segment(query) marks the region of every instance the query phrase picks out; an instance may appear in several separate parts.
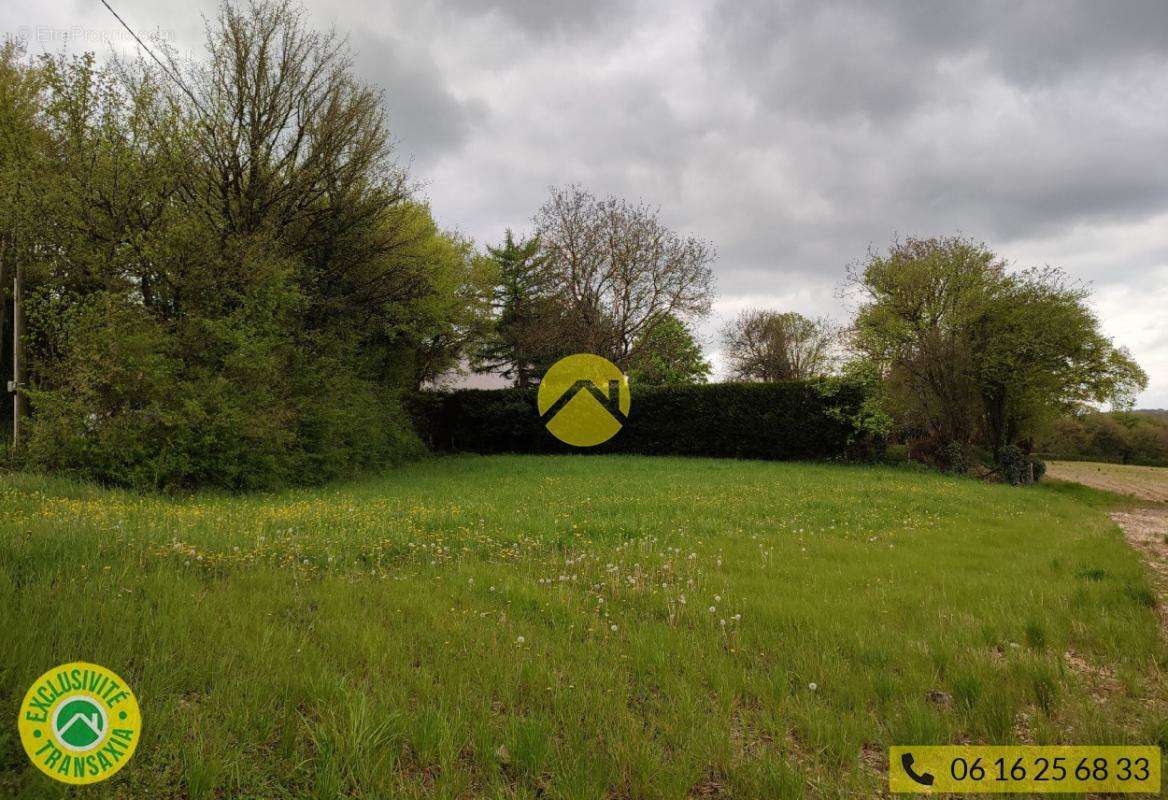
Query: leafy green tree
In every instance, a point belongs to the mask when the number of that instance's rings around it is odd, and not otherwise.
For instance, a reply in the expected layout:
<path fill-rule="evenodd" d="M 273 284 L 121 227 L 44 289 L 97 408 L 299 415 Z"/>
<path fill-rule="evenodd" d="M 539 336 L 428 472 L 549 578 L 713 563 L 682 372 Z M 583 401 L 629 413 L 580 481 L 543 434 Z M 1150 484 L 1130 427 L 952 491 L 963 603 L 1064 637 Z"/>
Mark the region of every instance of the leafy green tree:
<path fill-rule="evenodd" d="M 689 328 L 679 319 L 672 315 L 663 315 L 647 328 L 633 349 L 634 354 L 627 363 L 625 367 L 631 383 L 666 386 L 702 383 L 707 381 L 711 371 L 711 364 L 704 359 L 702 350 Z"/>
<path fill-rule="evenodd" d="M 477 350 L 474 365 L 481 372 L 495 372 L 514 381 L 517 387 L 531 386 L 554 360 L 568 351 L 569 347 L 565 340 L 562 309 L 550 292 L 550 282 L 538 236 L 517 240 L 509 228 L 500 246 L 488 246 L 484 260 L 493 277 L 490 301 L 494 317 L 493 328 Z"/>
<path fill-rule="evenodd" d="M 5 385 L 12 372 L 12 351 L 8 319 L 9 291 L 17 264 L 27 265 L 35 239 L 30 232 L 45 219 L 36 213 L 35 201 L 45 182 L 44 136 L 36 118 L 43 89 L 43 71 L 24 60 L 24 54 L 17 44 L 10 40 L 0 45 L 0 386 Z M 0 421 L 6 433 L 0 434 L 0 443 L 6 439 L 12 411 L 8 392 L 0 393 Z"/>
<path fill-rule="evenodd" d="M 1089 294 L 1084 287 L 1071 283 L 1059 270 L 1049 268 L 1002 276 L 993 299 L 971 333 L 977 345 L 973 351 L 973 367 L 980 394 L 986 444 L 997 454 L 1009 444 L 1022 442 L 1026 451 L 1032 448 L 1034 436 L 1047 428 L 1053 419 L 1093 403 L 1108 403 L 1129 408 L 1135 393 L 1147 386 L 1147 377 L 1125 349 L 1114 347 L 1099 329 L 1099 322 L 1086 304 Z"/>
<path fill-rule="evenodd" d="M 386 346 L 393 363 L 413 365 L 406 379 L 415 388 L 450 371 L 482 341 L 490 327 L 490 309 L 487 297 L 490 290 L 491 273 L 476 255 L 471 241 L 453 232 L 440 230 L 426 204 L 411 201 L 400 204 L 386 214 L 394 218 L 393 225 L 405 234 L 405 242 L 389 257 L 400 280 L 415 283 L 419 288 L 414 296 L 409 296 L 384 310 L 388 321 Z M 386 374 L 385 380 L 393 382 L 392 374 Z"/>
<path fill-rule="evenodd" d="M 394 165 L 377 94 L 353 79 L 343 42 L 308 29 L 297 6 L 267 0 L 238 8 L 225 4 L 208 32 L 209 61 L 184 72 L 181 87 L 143 62 L 100 69 L 91 57 L 43 59 L 32 115 L 44 169 L 26 174 L 33 206 L 19 221 L 30 286 L 28 309 L 32 407 L 28 457 L 36 467 L 74 471 L 106 482 L 161 487 L 213 484 L 242 489 L 323 480 L 412 455 L 420 446 L 402 412 L 401 394 L 452 366 L 485 323 L 481 271 L 468 241 L 437 226 L 427 206 L 410 198 L 404 172 Z"/>
<path fill-rule="evenodd" d="M 886 254 L 873 253 L 851 277 L 862 298 L 851 341 L 857 352 L 884 373 L 890 410 L 905 430 L 915 430 L 929 441 L 938 461 L 964 461 L 962 452 L 974 444 L 984 445 L 998 455 L 1009 445 L 1028 450 L 1035 434 L 1056 415 L 1086 402 L 1121 401 L 1146 385 L 1146 376 L 1124 351 L 1107 340 L 1086 304 L 1087 292 L 1070 284 L 1060 271 L 1051 269 L 1014 273 L 984 245 L 958 237 L 897 241 Z"/>

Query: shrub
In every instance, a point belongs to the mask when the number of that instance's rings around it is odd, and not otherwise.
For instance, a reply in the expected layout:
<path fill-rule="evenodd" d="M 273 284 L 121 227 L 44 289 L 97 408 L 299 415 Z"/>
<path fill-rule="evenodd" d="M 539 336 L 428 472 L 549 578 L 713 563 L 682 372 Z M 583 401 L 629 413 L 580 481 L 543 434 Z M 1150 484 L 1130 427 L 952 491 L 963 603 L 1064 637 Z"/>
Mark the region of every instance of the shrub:
<path fill-rule="evenodd" d="M 1033 479 L 1035 483 L 1039 482 L 1045 474 L 1047 467 L 1046 462 L 1037 458 L 1032 458 L 1031 460 L 1033 472 Z"/>
<path fill-rule="evenodd" d="M 617 436 L 586 452 L 775 459 L 819 459 L 861 455 L 867 451 L 871 436 L 856 424 L 866 396 L 861 386 L 840 381 L 795 381 L 774 383 L 720 384 L 640 388 L 634 392 L 629 418 Z M 535 388 L 420 393 L 408 404 L 420 436 L 433 449 L 446 451 L 539 453 L 580 452 L 549 434 L 537 413 Z"/>
<path fill-rule="evenodd" d="M 968 455 L 968 448 L 960 442 L 952 441 L 946 444 L 943 449 L 943 455 L 945 471 L 953 474 L 962 475 L 966 474 L 969 470 L 971 465 Z"/>
<path fill-rule="evenodd" d="M 1046 467 L 1044 462 L 1026 453 L 1016 445 L 1008 445 L 1002 449 L 998 457 L 999 473 L 1004 480 L 1012 485 L 1027 485 L 1038 482 L 1045 473 Z"/>
<path fill-rule="evenodd" d="M 889 444 L 884 448 L 881 459 L 884 463 L 892 465 L 902 465 L 910 462 L 909 449 L 907 445 L 903 444 Z"/>
<path fill-rule="evenodd" d="M 66 472 L 106 484 L 152 489 L 188 489 L 206 485 L 236 490 L 270 489 L 287 483 L 315 484 L 422 452 L 394 391 L 356 373 L 341 345 L 318 341 L 312 352 L 291 347 L 255 324 L 204 321 L 200 330 L 205 347 L 198 351 L 183 345 L 184 339 L 149 316 L 141 307 L 101 295 L 60 315 L 42 317 L 58 323 L 62 333 L 53 387 L 29 389 L 35 413 L 29 417 L 23 464 L 37 469 Z"/>

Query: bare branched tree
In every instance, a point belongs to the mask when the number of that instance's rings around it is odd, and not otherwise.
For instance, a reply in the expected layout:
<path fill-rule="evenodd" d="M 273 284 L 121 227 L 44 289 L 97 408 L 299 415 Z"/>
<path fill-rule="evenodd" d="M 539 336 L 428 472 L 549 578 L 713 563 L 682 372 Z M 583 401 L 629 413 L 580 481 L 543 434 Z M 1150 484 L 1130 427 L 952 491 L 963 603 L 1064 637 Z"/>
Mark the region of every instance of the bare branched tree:
<path fill-rule="evenodd" d="M 198 156 L 185 199 L 198 209 L 228 250 L 240 239 L 260 234 L 300 261 L 323 302 L 307 312 L 321 320 L 343 309 L 364 308 L 370 316 L 386 303 L 404 302 L 425 292 L 424 271 L 400 262 L 418 244 L 409 214 L 397 213 L 410 196 L 406 174 L 394 161 L 380 91 L 360 83 L 353 74 L 350 52 L 343 38 L 308 27 L 304 9 L 292 0 L 254 0 L 239 6 L 224 2 L 205 32 L 210 60 L 185 69 L 181 90 L 173 87 L 174 101 L 188 108 Z M 176 73 L 183 68 L 171 60 Z"/>
<path fill-rule="evenodd" d="M 377 205 L 389 202 L 403 189 L 404 176 L 393 164 L 379 92 L 353 79 L 351 57 L 344 41 L 333 32 L 319 32 L 306 26 L 303 9 L 288 0 L 254 0 L 246 6 L 221 5 L 217 18 L 208 22 L 206 37 L 210 60 L 187 73 L 201 119 L 203 157 L 214 169 L 205 200 L 217 210 L 215 220 L 245 233 L 265 225 L 283 230 L 321 215 L 321 201 L 338 202 L 377 187 L 384 196 Z"/>
<path fill-rule="evenodd" d="M 728 363 L 731 377 L 737 380 L 761 382 L 808 379 L 826 374 L 833 368 L 840 332 L 826 319 L 810 319 L 794 312 L 783 313 L 764 310 L 747 310 L 723 327 L 721 335 L 724 355 Z"/>
<path fill-rule="evenodd" d="M 556 189 L 534 218 L 554 291 L 567 310 L 568 335 L 583 348 L 623 363 L 632 355 L 652 321 L 670 315 L 683 319 L 706 315 L 710 309 L 713 287 L 711 264 L 716 256 L 711 244 L 698 238 L 681 236 L 661 223 L 656 209 L 614 198 L 598 199 L 579 186 Z"/>

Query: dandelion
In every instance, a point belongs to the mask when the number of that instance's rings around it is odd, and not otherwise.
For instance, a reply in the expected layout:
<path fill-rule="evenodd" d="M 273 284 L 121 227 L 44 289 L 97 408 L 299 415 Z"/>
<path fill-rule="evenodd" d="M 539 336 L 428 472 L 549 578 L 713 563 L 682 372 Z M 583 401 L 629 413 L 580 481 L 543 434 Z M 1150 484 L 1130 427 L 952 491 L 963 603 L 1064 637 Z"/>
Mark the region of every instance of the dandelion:
<path fill-rule="evenodd" d="M 525 643 L 525 637 L 521 635 L 517 637 L 517 643 L 521 645 Z"/>
<path fill-rule="evenodd" d="M 618 630 L 618 626 L 616 624 L 612 624 L 609 629 L 613 632 L 615 632 Z"/>
<path fill-rule="evenodd" d="M 818 688 L 817 684 L 814 682 L 812 682 L 808 684 L 808 688 L 811 692 L 815 692 Z"/>
<path fill-rule="evenodd" d="M 715 595 L 714 599 L 715 599 L 716 602 L 720 602 L 722 598 L 721 597 L 720 595 Z"/>
<path fill-rule="evenodd" d="M 716 607 L 714 606 L 710 606 L 708 610 L 712 614 L 716 612 Z"/>

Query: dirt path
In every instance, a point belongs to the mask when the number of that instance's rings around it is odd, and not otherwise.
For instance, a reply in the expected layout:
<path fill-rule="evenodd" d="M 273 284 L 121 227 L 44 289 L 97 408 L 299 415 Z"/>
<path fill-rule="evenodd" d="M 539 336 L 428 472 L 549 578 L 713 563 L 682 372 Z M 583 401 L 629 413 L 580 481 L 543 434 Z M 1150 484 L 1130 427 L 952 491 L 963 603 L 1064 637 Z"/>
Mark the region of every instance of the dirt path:
<path fill-rule="evenodd" d="M 1048 464 L 1048 474 L 1051 478 L 1075 482 L 1088 486 L 1156 503 L 1168 503 L 1168 468 L 1145 467 L 1084 462 L 1054 462 Z M 1123 529 L 1127 542 L 1143 555 L 1151 570 L 1159 602 L 1158 608 L 1164 631 L 1168 636 L 1168 507 L 1160 506 L 1111 513 L 1111 518 Z"/>
<path fill-rule="evenodd" d="M 1168 502 L 1168 468 L 1095 463 L 1091 462 L 1070 462 L 1050 461 L 1047 474 L 1051 478 L 1079 483 L 1091 487 L 1154 502 Z"/>
<path fill-rule="evenodd" d="M 1168 636 L 1168 508 L 1147 508 L 1124 512 L 1112 512 L 1111 517 L 1123 530 L 1128 543 L 1143 554 L 1151 570 L 1159 602 L 1157 607 L 1163 628 Z"/>

